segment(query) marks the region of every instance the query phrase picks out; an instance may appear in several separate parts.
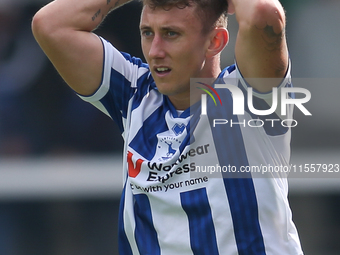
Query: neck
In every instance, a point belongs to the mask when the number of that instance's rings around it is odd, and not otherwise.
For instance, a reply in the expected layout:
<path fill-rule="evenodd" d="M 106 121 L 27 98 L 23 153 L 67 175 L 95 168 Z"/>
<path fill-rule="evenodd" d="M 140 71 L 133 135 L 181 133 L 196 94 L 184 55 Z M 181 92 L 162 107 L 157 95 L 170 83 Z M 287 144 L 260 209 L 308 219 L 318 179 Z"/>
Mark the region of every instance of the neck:
<path fill-rule="evenodd" d="M 168 96 L 171 102 L 177 110 L 184 110 L 188 108 L 196 103 L 201 100 L 201 95 L 205 93 L 205 92 L 199 89 L 193 89 L 195 90 L 191 90 L 187 93 L 180 95 Z M 219 66 L 218 69 L 215 69 L 215 72 L 210 75 L 199 77 L 202 78 L 212 78 L 216 79 L 220 73 L 221 71 Z"/>
<path fill-rule="evenodd" d="M 201 93 L 198 95 L 191 95 L 192 93 L 187 94 L 189 95 L 181 96 L 182 97 L 174 96 L 168 96 L 171 102 L 174 106 L 176 110 L 185 110 L 195 103 L 199 101 Z M 200 92 L 199 90 L 198 92 Z"/>

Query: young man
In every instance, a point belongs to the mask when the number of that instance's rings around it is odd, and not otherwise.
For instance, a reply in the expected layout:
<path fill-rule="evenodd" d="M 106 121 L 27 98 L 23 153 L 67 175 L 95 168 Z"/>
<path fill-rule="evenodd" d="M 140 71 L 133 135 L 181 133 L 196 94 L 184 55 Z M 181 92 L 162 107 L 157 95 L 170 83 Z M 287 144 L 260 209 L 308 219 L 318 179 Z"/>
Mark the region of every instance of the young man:
<path fill-rule="evenodd" d="M 212 178 L 206 174 L 192 179 L 191 174 L 200 166 L 206 164 L 241 168 L 254 165 L 285 165 L 289 160 L 290 129 L 276 125 L 266 125 L 256 129 L 239 125 L 214 129 L 209 122 L 215 113 L 208 109 L 208 116 L 200 116 L 201 110 L 197 103 L 201 97 L 201 90 L 190 91 L 190 78 L 232 78 L 240 89 L 246 90 L 249 83 L 256 91 L 253 99 L 265 110 L 270 103 L 272 86 L 289 86 L 289 62 L 284 30 L 285 20 L 283 9 L 278 0 L 144 0 L 140 24 L 142 48 L 147 64 L 115 49 L 110 43 L 92 33 L 110 11 L 125 2 L 117 0 L 57 0 L 42 8 L 34 17 L 32 25 L 35 37 L 62 77 L 83 99 L 93 104 L 113 119 L 119 126 L 125 141 L 124 175 L 125 179 L 120 210 L 119 235 L 119 254 L 210 254 L 223 254 L 282 255 L 302 254 L 297 232 L 293 223 L 287 199 L 287 179 L 273 178 L 229 178 L 221 173 L 220 178 Z M 227 43 L 226 16 L 227 12 L 236 14 L 239 25 L 235 53 L 237 64 L 220 71 L 220 53 Z M 220 92 L 223 99 L 223 114 L 238 123 L 255 117 L 249 111 L 243 116 L 232 115 L 232 98 L 229 92 Z M 250 78 L 280 78 L 280 84 Z M 275 118 L 281 118 L 280 114 L 275 111 Z"/>

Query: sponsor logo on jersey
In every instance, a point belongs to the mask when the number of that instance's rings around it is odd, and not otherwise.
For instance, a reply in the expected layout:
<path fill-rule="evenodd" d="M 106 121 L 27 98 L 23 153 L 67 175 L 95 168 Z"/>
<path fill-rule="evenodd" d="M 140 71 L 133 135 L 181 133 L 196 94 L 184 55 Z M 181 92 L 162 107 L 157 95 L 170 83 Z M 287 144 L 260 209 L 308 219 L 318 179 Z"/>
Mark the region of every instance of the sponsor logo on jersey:
<path fill-rule="evenodd" d="M 130 177 L 135 178 L 140 173 L 142 164 L 144 161 L 145 160 L 139 159 L 137 159 L 134 164 L 132 157 L 133 159 L 133 155 L 129 150 L 127 155 L 128 169 L 128 173 Z"/>
<path fill-rule="evenodd" d="M 130 177 L 135 178 L 139 175 L 143 166 L 149 171 L 146 181 L 154 181 L 164 183 L 170 179 L 175 175 L 179 175 L 181 174 L 188 173 L 191 171 L 195 171 L 196 167 L 195 163 L 192 159 L 188 159 L 198 156 L 209 153 L 209 143 L 195 148 L 191 148 L 185 153 L 181 154 L 178 158 L 174 163 L 168 164 L 158 161 L 147 161 L 136 157 L 129 151 L 127 156 L 128 168 L 128 173 Z M 170 153 L 175 153 L 174 151 Z"/>

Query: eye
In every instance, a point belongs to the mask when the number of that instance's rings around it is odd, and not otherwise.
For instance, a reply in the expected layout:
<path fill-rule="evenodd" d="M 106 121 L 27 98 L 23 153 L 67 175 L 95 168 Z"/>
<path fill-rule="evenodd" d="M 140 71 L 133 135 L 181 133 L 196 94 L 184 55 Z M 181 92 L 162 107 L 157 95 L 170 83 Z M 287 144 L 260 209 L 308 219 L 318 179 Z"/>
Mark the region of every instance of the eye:
<path fill-rule="evenodd" d="M 153 32 L 149 30 L 143 30 L 142 32 L 141 30 L 141 35 L 144 37 L 149 37 L 153 36 Z"/>
<path fill-rule="evenodd" d="M 178 33 L 174 31 L 167 31 L 166 35 L 169 37 L 174 37 L 178 35 Z"/>

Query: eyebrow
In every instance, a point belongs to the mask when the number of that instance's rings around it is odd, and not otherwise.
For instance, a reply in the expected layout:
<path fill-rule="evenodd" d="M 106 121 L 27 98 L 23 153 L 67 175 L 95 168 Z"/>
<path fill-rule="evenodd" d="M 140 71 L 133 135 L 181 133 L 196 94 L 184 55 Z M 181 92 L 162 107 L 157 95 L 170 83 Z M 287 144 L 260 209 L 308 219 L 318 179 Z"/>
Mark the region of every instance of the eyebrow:
<path fill-rule="evenodd" d="M 177 26 L 165 26 L 160 29 L 163 31 L 179 31 L 179 32 L 183 31 L 183 29 Z M 145 25 L 141 25 L 140 28 L 140 30 L 154 30 L 149 26 Z"/>
<path fill-rule="evenodd" d="M 142 30 L 151 30 L 151 27 L 150 26 L 142 25 L 141 25 L 139 29 Z"/>

